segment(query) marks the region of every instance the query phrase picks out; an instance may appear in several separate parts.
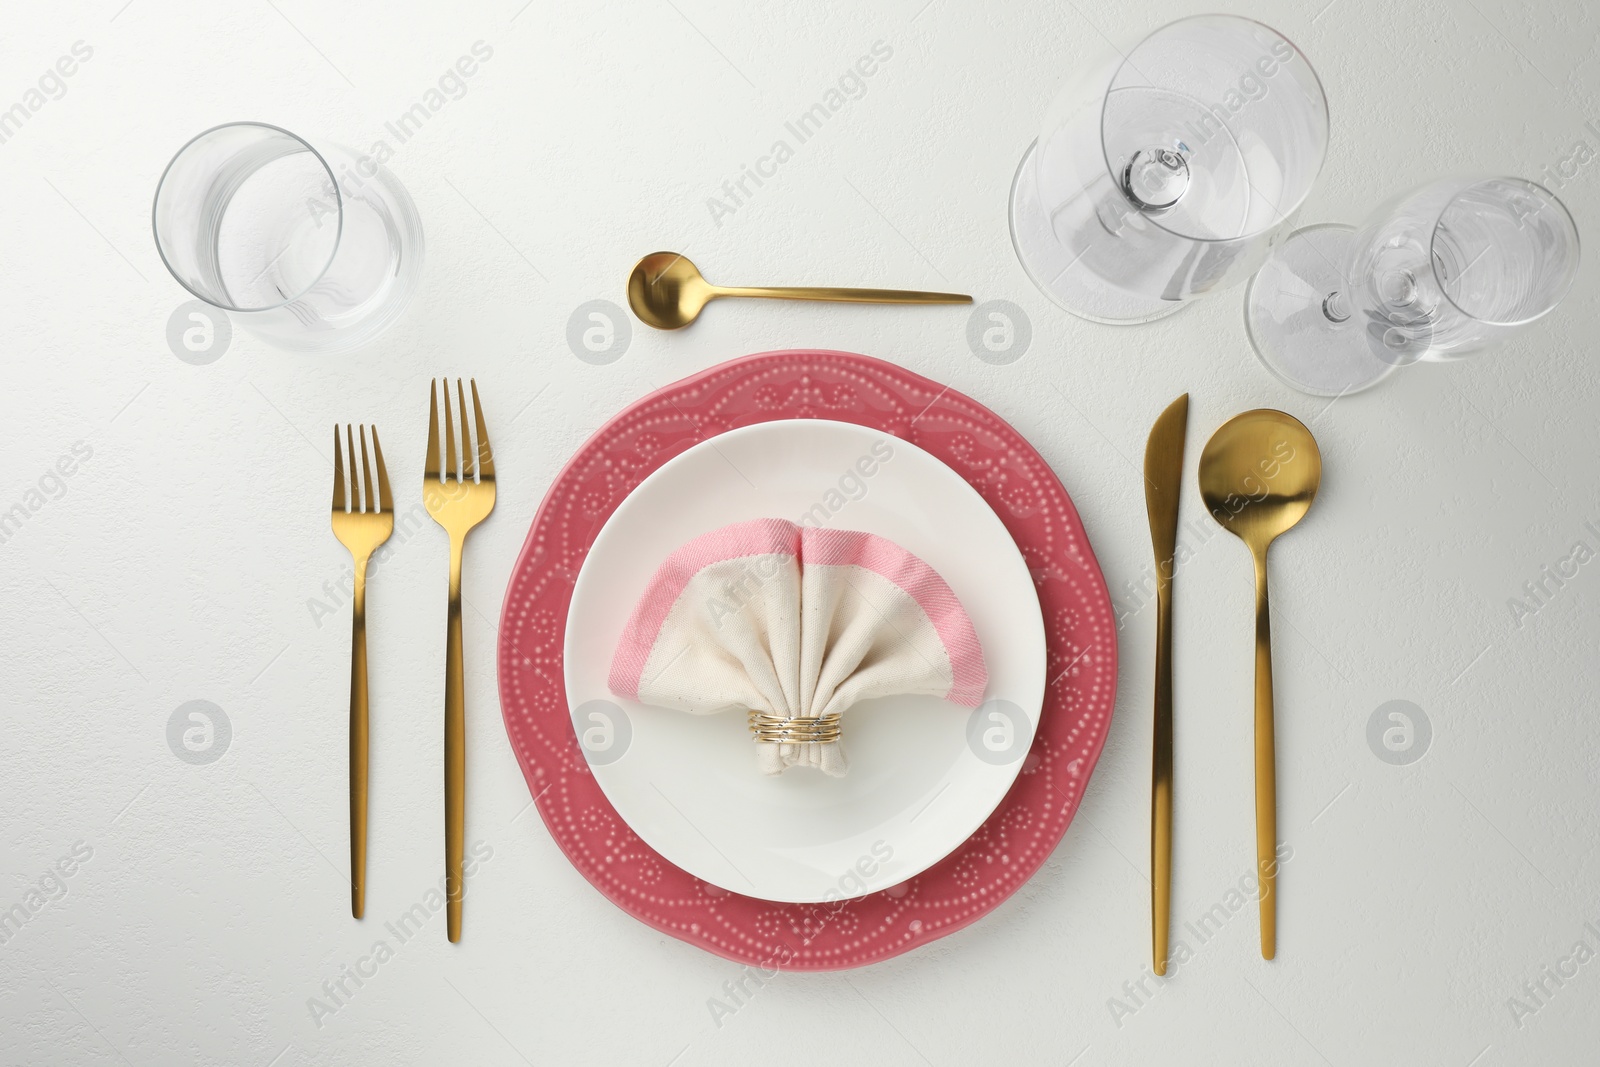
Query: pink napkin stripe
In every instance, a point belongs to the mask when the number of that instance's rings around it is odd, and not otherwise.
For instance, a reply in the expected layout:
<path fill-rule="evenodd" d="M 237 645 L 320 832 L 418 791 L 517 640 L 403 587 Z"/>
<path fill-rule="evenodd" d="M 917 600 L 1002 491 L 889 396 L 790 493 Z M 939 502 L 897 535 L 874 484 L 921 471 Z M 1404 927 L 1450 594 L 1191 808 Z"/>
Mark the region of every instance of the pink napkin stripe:
<path fill-rule="evenodd" d="M 943 578 L 924 561 L 890 541 L 866 532 L 803 527 L 801 533 L 801 558 L 808 564 L 863 567 L 894 583 L 916 602 L 934 626 L 953 668 L 953 683 L 944 699 L 963 707 L 976 707 L 981 703 L 987 683 L 987 672 L 980 645 L 969 617 Z"/>
<path fill-rule="evenodd" d="M 615 694 L 637 701 L 642 672 L 669 613 L 693 577 L 711 564 L 742 557 L 775 554 L 795 555 L 798 545 L 794 525 L 782 519 L 760 519 L 721 528 L 695 538 L 667 556 L 630 616 L 609 674 L 609 686 Z"/>
<path fill-rule="evenodd" d="M 979 706 L 988 680 L 980 644 L 969 618 L 948 585 L 928 564 L 888 540 L 869 533 L 802 527 L 780 519 L 762 519 L 730 525 L 698 537 L 673 552 L 663 563 L 625 626 L 608 679 L 611 690 L 619 696 L 637 700 L 643 670 L 669 613 L 690 581 L 707 566 L 736 558 L 783 553 L 817 565 L 856 566 L 874 572 L 902 589 L 926 614 L 944 646 L 953 670 L 952 686 L 945 698 L 960 707 Z"/>

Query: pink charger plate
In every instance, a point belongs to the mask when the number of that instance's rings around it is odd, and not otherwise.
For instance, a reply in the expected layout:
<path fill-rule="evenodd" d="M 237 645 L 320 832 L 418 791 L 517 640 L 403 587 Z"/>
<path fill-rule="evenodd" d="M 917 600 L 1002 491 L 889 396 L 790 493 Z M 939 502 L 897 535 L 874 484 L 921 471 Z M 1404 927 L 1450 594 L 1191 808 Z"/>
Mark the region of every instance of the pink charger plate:
<path fill-rule="evenodd" d="M 674 383 L 629 406 L 589 438 L 557 476 L 535 518 L 503 602 L 498 673 L 505 728 L 547 829 L 576 868 L 617 907 L 662 932 L 739 963 L 796 971 L 852 968 L 891 958 L 954 932 L 988 913 L 1018 889 L 1046 860 L 1071 823 L 1109 730 L 1116 685 L 1116 633 L 1106 585 L 1070 498 L 1043 458 L 1004 420 L 969 397 L 889 362 L 853 353 L 798 349 L 737 358 Z M 949 856 L 904 884 L 851 900 L 818 904 L 784 904 L 739 895 L 703 882 L 660 857 L 617 815 L 592 775 L 574 731 L 564 688 L 564 632 L 575 579 L 592 542 L 619 503 L 652 471 L 700 441 L 741 426 L 800 417 L 838 420 L 878 429 L 926 449 L 966 479 L 990 505 L 1011 533 L 1035 579 L 1047 634 L 1048 680 L 1039 728 L 1016 781 L 987 821 Z"/>

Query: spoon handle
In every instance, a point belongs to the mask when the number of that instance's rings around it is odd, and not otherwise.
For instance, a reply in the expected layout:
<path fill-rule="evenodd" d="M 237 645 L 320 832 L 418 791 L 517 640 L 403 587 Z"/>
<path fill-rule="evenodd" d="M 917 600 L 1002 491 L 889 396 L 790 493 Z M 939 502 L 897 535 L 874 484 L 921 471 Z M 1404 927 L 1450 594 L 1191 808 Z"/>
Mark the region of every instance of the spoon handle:
<path fill-rule="evenodd" d="M 1256 598 L 1255 659 L 1255 725 L 1256 823 L 1261 953 L 1264 959 L 1273 959 L 1276 951 L 1276 794 L 1274 708 L 1267 577 L 1266 550 L 1263 546 L 1255 555 Z"/>
<path fill-rule="evenodd" d="M 791 300 L 889 304 L 964 304 L 973 302 L 970 295 L 931 292 L 875 289 L 818 287 L 719 287 L 715 291 L 717 296 L 755 297 Z"/>

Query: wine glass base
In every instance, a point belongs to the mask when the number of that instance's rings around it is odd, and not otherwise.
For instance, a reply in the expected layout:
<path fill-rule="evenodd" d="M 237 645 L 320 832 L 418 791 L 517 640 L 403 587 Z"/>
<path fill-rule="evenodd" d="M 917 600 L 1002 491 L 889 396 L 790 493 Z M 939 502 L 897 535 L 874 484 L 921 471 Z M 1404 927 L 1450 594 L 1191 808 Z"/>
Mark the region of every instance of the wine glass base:
<path fill-rule="evenodd" d="M 1058 242 L 1037 192 L 1032 162 L 1037 146 L 1037 140 L 1026 151 L 1014 178 L 1009 207 L 1010 229 L 1016 254 L 1030 279 L 1051 300 L 1066 311 L 1090 321 L 1114 325 L 1139 324 L 1168 316 L 1183 308 L 1185 302 L 1135 295 L 1105 282 L 1084 267 L 1078 256 Z"/>
<path fill-rule="evenodd" d="M 1349 288 L 1340 271 L 1356 228 L 1337 224 L 1319 224 L 1294 231 L 1279 246 L 1251 280 L 1244 296 L 1246 328 L 1256 355 L 1270 372 L 1297 391 L 1320 396 L 1341 396 L 1367 389 L 1392 374 L 1402 362 L 1399 357 L 1384 358 L 1369 341 L 1363 324 L 1355 314 L 1343 322 L 1333 322 L 1323 310 L 1327 295 Z"/>

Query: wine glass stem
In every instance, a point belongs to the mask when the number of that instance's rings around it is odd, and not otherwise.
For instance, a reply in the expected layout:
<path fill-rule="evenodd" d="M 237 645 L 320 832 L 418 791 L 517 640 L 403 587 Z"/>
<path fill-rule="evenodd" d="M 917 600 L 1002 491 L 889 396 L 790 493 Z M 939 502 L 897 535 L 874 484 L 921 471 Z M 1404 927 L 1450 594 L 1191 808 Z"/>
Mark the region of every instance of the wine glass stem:
<path fill-rule="evenodd" d="M 1336 290 L 1327 295 L 1322 303 L 1322 310 L 1328 320 L 1335 323 L 1342 323 L 1350 318 L 1350 312 L 1347 298 L 1342 291 Z"/>

